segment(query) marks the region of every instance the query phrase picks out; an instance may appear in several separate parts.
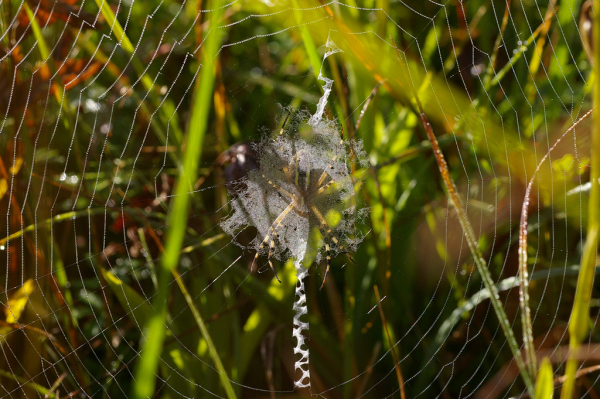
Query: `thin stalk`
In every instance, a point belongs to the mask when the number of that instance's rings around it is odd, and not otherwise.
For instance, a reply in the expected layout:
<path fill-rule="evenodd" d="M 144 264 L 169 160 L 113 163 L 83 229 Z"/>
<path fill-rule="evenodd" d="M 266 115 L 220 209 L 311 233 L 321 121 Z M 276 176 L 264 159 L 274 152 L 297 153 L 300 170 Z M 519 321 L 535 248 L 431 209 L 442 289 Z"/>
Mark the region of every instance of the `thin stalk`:
<path fill-rule="evenodd" d="M 144 229 L 140 227 L 138 230 L 138 235 L 141 244 L 144 251 L 144 256 L 150 272 L 150 276 L 155 289 L 158 287 L 158 283 L 156 275 L 156 268 L 149 249 L 146 239 Z"/>
<path fill-rule="evenodd" d="M 566 378 L 561 393 L 561 399 L 569 399 L 573 397 L 574 393 L 575 377 L 578 366 L 577 353 L 583 341 L 587 337 L 589 325 L 589 303 L 591 296 L 594 278 L 594 267 L 596 262 L 598 245 L 598 236 L 600 228 L 600 114 L 594 112 L 591 130 L 590 169 L 590 179 L 591 187 L 588 205 L 587 228 L 587 234 L 582 256 L 581 268 L 577 283 L 574 302 L 569 323 L 569 332 L 570 336 L 569 347 L 570 351 L 565 373 Z M 594 78 L 593 97 L 594 109 L 598 108 L 600 101 L 600 51 L 593 49 L 593 66 Z M 593 0 L 594 13 L 593 18 L 593 42 L 597 45 L 600 40 L 600 0 Z"/>
<path fill-rule="evenodd" d="M 502 38 L 504 34 L 509 18 L 510 14 L 511 0 L 507 0 L 506 3 L 505 10 L 501 24 L 500 31 L 497 36 L 493 47 L 493 51 L 487 68 L 483 79 L 483 83 L 484 87 L 488 87 L 494 73 L 494 70 L 496 67 L 498 51 L 502 43 Z"/>
<path fill-rule="evenodd" d="M 71 221 L 74 219 L 85 216 L 90 215 L 102 214 L 106 212 L 106 208 L 97 208 L 89 209 L 85 208 L 87 209 L 76 211 L 71 211 L 56 215 L 41 222 L 36 223 L 29 225 L 22 229 L 6 237 L 0 239 L 0 245 L 3 245 L 12 240 L 21 236 L 26 233 L 31 232 L 44 227 L 50 227 L 52 223 L 67 221 Z"/>
<path fill-rule="evenodd" d="M 388 330 L 388 326 L 383 309 L 382 299 L 380 297 L 379 290 L 376 284 L 374 287 L 375 297 L 382 322 L 390 348 L 394 362 L 397 379 L 399 384 L 400 394 L 401 399 L 406 399 L 405 389 L 404 384 L 404 379 L 400 367 L 400 363 L 397 356 L 394 343 L 392 341 L 390 334 Z"/>
<path fill-rule="evenodd" d="M 12 372 L 8 372 L 4 370 L 0 370 L 0 376 L 16 382 L 22 386 L 22 387 L 26 387 L 31 389 L 38 393 L 42 397 L 51 399 L 56 398 L 56 395 L 46 388 L 36 383 L 32 382 L 27 378 L 16 376 Z"/>
<path fill-rule="evenodd" d="M 229 399 L 235 399 L 236 396 L 227 373 L 224 367 L 204 321 L 191 296 L 180 274 L 173 268 L 172 273 L 190 309 L 198 327 L 207 346 L 211 357 L 219 374 L 219 377 Z M 157 284 L 154 262 L 151 257 L 143 229 L 139 227 L 138 234 L 143 248 L 145 252 L 146 259 L 151 271 L 151 278 L 156 288 Z M 160 242 L 156 242 L 160 251 L 164 253 L 164 249 Z"/>
<path fill-rule="evenodd" d="M 203 319 L 185 285 L 179 273 L 174 269 L 172 269 L 172 273 L 192 313 L 198 327 L 207 345 L 209 353 L 214 362 L 219 375 L 220 380 L 226 392 L 227 398 L 232 399 L 236 398 L 234 391 L 225 369 L 220 359 L 219 355 L 210 335 Z"/>
<path fill-rule="evenodd" d="M 522 57 L 523 53 L 527 51 L 529 46 L 534 43 L 535 40 L 546 27 L 546 26 L 554 15 L 554 12 L 550 13 L 547 13 L 544 20 L 527 40 L 523 42 L 521 46 L 517 50 L 517 51 L 496 75 L 493 79 L 489 80 L 484 80 L 484 89 L 488 91 L 502 80 L 506 73 L 510 71 L 519 59 Z"/>
<path fill-rule="evenodd" d="M 51 57 L 51 53 L 42 34 L 42 31 L 30 7 L 24 1 L 23 7 L 29 19 L 34 36 L 36 38 L 38 50 L 44 63 L 41 68 L 46 67 L 50 72 L 52 76 L 56 72 L 53 64 L 53 60 Z M 54 85 L 54 95 L 60 107 L 64 110 L 67 115 L 69 114 L 67 105 L 64 103 L 63 98 L 64 92 L 62 86 L 52 82 L 48 83 Z M 67 130 L 70 125 L 69 121 L 66 117 L 61 119 Z"/>
<path fill-rule="evenodd" d="M 177 165 L 181 170 L 180 158 L 181 154 L 180 149 L 183 139 L 183 134 L 180 128 L 176 110 L 171 101 L 166 100 L 162 101 L 159 97 L 154 89 L 154 83 L 151 78 L 145 71 L 146 69 L 135 53 L 135 48 L 110 7 L 107 0 L 95 0 L 100 11 L 111 27 L 111 30 L 114 34 L 122 48 L 131 56 L 131 63 L 145 89 L 148 90 L 153 105 L 157 108 L 160 119 L 167 129 L 169 125 L 172 129 L 172 143 L 176 149 L 173 160 Z M 162 141 L 166 140 L 164 134 L 158 129 L 157 134 Z"/>
<path fill-rule="evenodd" d="M 176 271 L 185 234 L 190 201 L 194 183 L 197 179 L 198 169 L 211 103 L 215 76 L 214 72 L 215 60 L 220 47 L 222 31 L 215 28 L 224 10 L 220 8 L 220 0 L 213 0 L 210 4 L 213 10 L 210 19 L 210 27 L 203 49 L 203 63 L 192 106 L 192 117 L 189 128 L 183 162 L 184 167 L 177 180 L 174 197 L 172 201 L 168 217 L 165 251 L 158 273 L 158 289 L 152 304 L 154 312 L 144 327 L 140 358 L 134 373 L 135 381 L 132 390 L 132 398 L 140 399 L 154 396 L 156 375 L 166 331 L 167 302 L 171 280 L 171 274 Z"/>
<path fill-rule="evenodd" d="M 432 350 L 438 350 L 439 347 L 445 343 L 451 332 L 463 318 L 464 314 L 471 311 L 480 304 L 489 298 L 490 294 L 487 288 L 483 288 L 466 300 L 458 307 L 454 309 L 449 317 L 443 321 L 437 333 L 431 346 Z M 560 267 L 539 270 L 531 274 L 530 281 L 543 281 L 555 277 L 563 277 L 579 275 L 580 265 L 573 265 L 566 268 Z M 502 292 L 510 290 L 519 286 L 519 280 L 517 276 L 513 276 L 502 280 L 496 284 L 498 292 Z M 595 274 L 600 274 L 600 265 L 596 265 L 595 270 Z"/>
<path fill-rule="evenodd" d="M 458 195 L 456 186 L 450 175 L 450 172 L 445 158 L 419 99 L 414 85 L 411 85 L 412 91 L 425 131 L 432 147 L 447 193 L 452 204 L 456 211 L 468 245 L 479 273 L 485 286 L 491 294 L 490 299 L 495 312 L 519 370 L 530 396 L 534 397 L 534 386 L 533 377 L 529 371 L 523 359 L 512 328 L 499 297 L 498 291 L 487 267 L 487 263 L 483 258 L 482 254 L 477 244 L 477 240 L 464 208 Z M 405 72 L 410 76 L 410 71 L 401 58 L 399 50 L 393 42 L 400 63 Z"/>
<path fill-rule="evenodd" d="M 529 294 L 528 289 L 529 285 L 528 260 L 527 245 L 528 239 L 527 228 L 530 197 L 534 182 L 540 169 L 542 164 L 549 158 L 550 154 L 557 146 L 564 137 L 571 132 L 577 125 L 591 114 L 593 110 L 590 110 L 578 120 L 568 129 L 562 134 L 540 161 L 529 182 L 526 190 L 523 203 L 519 228 L 519 245 L 518 249 L 519 263 L 519 292 L 524 346 L 528 365 L 533 376 L 537 372 L 535 350 L 533 343 L 533 332 L 531 318 L 531 313 L 529 303 Z"/>
<path fill-rule="evenodd" d="M 318 52 L 317 48 L 308 30 L 307 26 L 303 24 L 302 18 L 302 14 L 298 0 L 292 0 L 292 4 L 294 8 L 294 14 L 297 24 L 298 24 L 305 49 L 308 56 L 309 62 L 313 70 L 314 76 L 319 76 L 321 68 L 321 59 Z"/>

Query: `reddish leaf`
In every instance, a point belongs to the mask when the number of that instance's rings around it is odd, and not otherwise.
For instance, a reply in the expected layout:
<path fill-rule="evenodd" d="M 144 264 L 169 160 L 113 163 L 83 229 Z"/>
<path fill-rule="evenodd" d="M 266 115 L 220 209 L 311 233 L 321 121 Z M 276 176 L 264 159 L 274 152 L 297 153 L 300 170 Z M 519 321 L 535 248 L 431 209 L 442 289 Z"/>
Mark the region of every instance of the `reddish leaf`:
<path fill-rule="evenodd" d="M 96 61 L 91 61 L 88 59 L 68 59 L 60 68 L 58 73 L 62 78 L 63 86 L 65 90 L 68 90 L 83 82 L 93 76 L 102 68 L 103 64 Z"/>

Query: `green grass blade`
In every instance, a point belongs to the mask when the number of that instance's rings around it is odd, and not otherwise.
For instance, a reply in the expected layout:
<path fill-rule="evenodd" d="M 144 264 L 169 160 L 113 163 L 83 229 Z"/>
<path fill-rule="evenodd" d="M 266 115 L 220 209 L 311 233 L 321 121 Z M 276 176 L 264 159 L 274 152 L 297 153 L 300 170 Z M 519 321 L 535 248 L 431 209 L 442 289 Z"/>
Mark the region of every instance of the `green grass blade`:
<path fill-rule="evenodd" d="M 203 48 L 203 63 L 199 81 L 197 85 L 191 112 L 192 116 L 187 137 L 187 143 L 184 155 L 183 170 L 176 183 L 175 196 L 172 202 L 168 218 L 168 226 L 166 238 L 165 252 L 158 273 L 158 290 L 153 302 L 154 313 L 148 321 L 144 330 L 145 334 L 142 342 L 140 359 L 134 374 L 135 380 L 131 397 L 140 399 L 153 396 L 157 370 L 166 331 L 165 323 L 167 308 L 168 291 L 172 271 L 176 270 L 187 225 L 187 217 L 189 212 L 190 192 L 196 179 L 202 146 L 206 130 L 208 118 L 213 96 L 215 58 L 220 47 L 222 30 L 215 29 L 216 23 L 220 20 L 223 10 L 219 8 L 220 1 L 214 0 L 208 4 L 214 10 L 211 14 L 210 21 L 210 29 Z"/>
<path fill-rule="evenodd" d="M 190 309 L 204 339 L 207 345 L 210 355 L 214 362 L 219 375 L 220 380 L 226 392 L 227 398 L 231 399 L 235 399 L 236 396 L 225 369 L 219 356 L 216 348 L 211 338 L 205 323 L 200 313 L 194 303 L 179 273 L 174 269 L 172 269 L 173 274 L 182 293 Z"/>
<path fill-rule="evenodd" d="M 102 274 L 107 284 L 127 314 L 136 325 L 151 317 L 153 312 L 147 299 L 140 294 L 127 284 L 117 277 L 114 273 L 103 268 L 100 268 Z"/>
<path fill-rule="evenodd" d="M 181 169 L 180 159 L 181 155 L 180 149 L 183 139 L 183 134 L 181 131 L 175 107 L 171 101 L 166 99 L 163 102 L 154 88 L 154 83 L 150 77 L 145 71 L 145 67 L 135 53 L 135 49 L 106 0 L 96 0 L 96 3 L 99 8 L 101 13 L 110 25 L 112 30 L 123 49 L 132 57 L 131 62 L 145 89 L 148 90 L 151 101 L 158 110 L 157 116 L 165 127 L 170 126 L 172 130 L 172 144 L 177 148 L 172 157 L 177 166 Z M 164 143 L 167 137 L 161 130 L 157 129 L 157 134 Z"/>
<path fill-rule="evenodd" d="M 600 106 L 600 56 L 600 52 L 597 48 L 593 53 L 594 61 L 593 66 L 594 78 L 593 97 L 594 109 L 593 122 L 591 130 L 590 163 L 590 179 L 591 187 L 588 205 L 587 234 L 581 262 L 581 270 L 578 278 L 574 302 L 569 325 L 570 343 L 569 341 L 570 354 L 575 354 L 588 333 L 589 325 L 589 307 L 594 279 L 594 266 L 596 261 L 598 248 L 598 236 L 600 229 L 600 116 L 597 111 Z M 575 385 L 575 376 L 578 366 L 576 358 L 572 355 L 568 359 L 565 374 L 566 379 L 561 392 L 561 399 L 569 399 L 573 397 Z M 595 44 L 600 42 L 600 12 L 596 12 L 593 17 L 593 35 Z M 593 9 L 600 10 L 600 0 L 593 0 Z"/>
<path fill-rule="evenodd" d="M 80 217 L 105 213 L 107 209 L 103 208 L 86 209 L 77 211 L 71 211 L 56 215 L 39 223 L 29 225 L 22 229 L 17 231 L 10 235 L 0 239 L 0 246 L 21 236 L 26 233 L 35 231 L 37 229 L 44 227 L 50 227 L 51 224 L 66 221 L 71 221 Z"/>
<path fill-rule="evenodd" d="M 256 307 L 248 318 L 243 328 L 240 347 L 244 348 L 241 354 L 239 369 L 240 375 L 243 379 L 245 375 L 258 346 L 265 333 L 276 316 L 287 313 L 281 312 L 272 305 L 277 304 L 279 305 L 289 303 L 293 300 L 294 291 L 293 288 L 296 282 L 296 272 L 292 261 L 288 261 L 279 273 L 281 284 L 273 278 L 270 283 L 266 288 L 261 284 L 256 284 L 256 288 L 265 290 L 256 295 L 266 299 Z M 289 317 L 293 317 L 290 312 Z M 271 303 L 266 302 L 270 299 Z"/>
<path fill-rule="evenodd" d="M 545 17 L 545 19 L 522 45 L 518 48 L 516 52 L 510 59 L 494 77 L 490 81 L 492 70 L 488 69 L 484 78 L 484 87 L 486 91 L 488 91 L 499 83 L 509 71 L 511 71 L 517 62 L 535 41 L 537 39 L 541 32 L 545 31 L 548 27 L 549 22 L 554 15 L 554 12 L 549 12 Z"/>
<path fill-rule="evenodd" d="M 38 50 L 44 63 L 53 75 L 55 70 L 51 53 L 46 43 L 39 25 L 30 7 L 24 1 L 23 7 L 29 19 L 34 36 L 36 38 Z M 55 97 L 59 105 L 65 112 L 68 116 L 68 110 L 63 100 L 64 96 L 64 92 L 63 87 L 59 84 L 55 84 Z M 68 130 L 70 123 L 67 117 L 62 118 L 62 122 Z"/>
<path fill-rule="evenodd" d="M 107 1 L 101 0 L 96 0 L 96 4 L 97 4 L 102 14 L 110 26 L 117 39 L 118 39 L 120 44 L 123 48 L 128 54 L 132 54 L 134 52 L 134 48 L 131 42 L 125 33 L 119 22 L 116 18 L 109 5 Z"/>
<path fill-rule="evenodd" d="M 462 319 L 464 314 L 470 311 L 483 302 L 491 297 L 488 288 L 483 288 L 461 304 L 459 307 L 455 308 L 451 314 L 441 325 L 438 331 L 431 347 L 431 351 L 436 351 L 449 337 L 452 330 Z M 565 268 L 559 267 L 536 271 L 530 275 L 530 281 L 545 280 L 554 277 L 562 277 L 578 275 L 580 271 L 580 266 L 576 265 Z M 502 292 L 519 287 L 519 278 L 516 276 L 512 276 L 501 281 L 495 285 L 498 292 Z M 595 274 L 600 274 L 600 264 L 593 269 Z"/>
<path fill-rule="evenodd" d="M 316 77 L 317 77 L 321 69 L 321 59 L 318 53 L 317 48 L 307 27 L 301 23 L 303 19 L 301 9 L 298 0 L 293 0 L 294 14 L 301 33 L 301 35 L 310 64 Z"/>
<path fill-rule="evenodd" d="M 548 358 L 544 358 L 537 376 L 536 382 L 535 393 L 535 399 L 552 399 L 554 391 L 553 374 L 552 367 L 550 362 Z"/>
<path fill-rule="evenodd" d="M 28 378 L 19 377 L 15 375 L 11 372 L 8 372 L 4 370 L 0 370 L 0 376 L 15 381 L 24 386 L 30 388 L 38 393 L 42 397 L 50 399 L 56 398 L 56 395 L 46 388 L 38 384 L 34 383 Z"/>
<path fill-rule="evenodd" d="M 147 264 L 151 279 L 153 283 L 155 290 L 158 286 L 158 283 L 156 275 L 156 268 L 149 249 L 143 228 L 138 228 L 138 236 L 141 244 L 144 251 L 144 256 Z"/>
<path fill-rule="evenodd" d="M 27 3 L 23 3 L 23 7 L 29 19 L 34 36 L 36 38 L 38 49 L 43 60 L 49 60 L 50 52 L 48 48 L 42 35 L 41 30 L 30 7 L 29 7 Z"/>

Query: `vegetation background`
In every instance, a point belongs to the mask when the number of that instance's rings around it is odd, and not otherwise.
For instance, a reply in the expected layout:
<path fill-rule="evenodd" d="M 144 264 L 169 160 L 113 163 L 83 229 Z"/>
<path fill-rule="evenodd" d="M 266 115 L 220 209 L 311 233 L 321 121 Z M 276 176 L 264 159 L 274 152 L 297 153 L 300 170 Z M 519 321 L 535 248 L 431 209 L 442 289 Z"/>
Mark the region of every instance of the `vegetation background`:
<path fill-rule="evenodd" d="M 365 240 L 353 258 L 337 256 L 322 290 L 324 264 L 312 266 L 307 287 L 312 392 L 328 398 L 439 397 L 507 397 L 532 392 L 519 370 L 477 266 L 477 251 L 469 246 L 458 216 L 467 216 L 518 343 L 532 341 L 539 362 L 546 357 L 546 386 L 561 386 L 570 334 L 568 330 L 589 223 L 597 217 L 588 213 L 593 120 L 589 116 L 567 134 L 542 164 L 552 144 L 592 107 L 591 12 L 581 1 L 403 1 L 372 0 L 324 3 L 320 1 L 144 1 L 8 0 L 0 2 L 0 209 L 6 220 L 0 226 L 0 280 L 3 315 L 0 321 L 0 397 L 64 397 L 68 395 L 100 397 L 301 397 L 306 393 L 293 391 L 294 369 L 292 327 L 295 272 L 291 264 L 276 263 L 281 285 L 266 267 L 251 275 L 249 267 L 254 254 L 236 247 L 217 225 L 230 211 L 226 182 L 247 172 L 254 157 L 250 146 L 232 147 L 235 143 L 252 142 L 281 125 L 285 107 L 314 111 L 322 90 L 319 73 L 335 80 L 325 113 L 340 124 L 347 140 L 362 140 L 371 166 L 353 168 L 362 204 L 370 209 Z M 598 291 L 592 289 L 589 314 L 585 308 L 584 350 L 577 357 L 576 397 L 598 397 Z M 419 113 L 418 96 L 443 153 L 463 208 L 454 208 Z M 519 297 L 519 244 L 523 245 L 530 280 L 528 305 Z M 523 199 L 529 198 L 528 242 L 518 233 Z M 328 38 L 343 50 L 322 61 Z M 522 328 L 523 304 L 531 311 L 532 329 Z M 525 190 L 539 164 L 529 195 Z M 586 278 L 591 291 L 594 271 Z"/>

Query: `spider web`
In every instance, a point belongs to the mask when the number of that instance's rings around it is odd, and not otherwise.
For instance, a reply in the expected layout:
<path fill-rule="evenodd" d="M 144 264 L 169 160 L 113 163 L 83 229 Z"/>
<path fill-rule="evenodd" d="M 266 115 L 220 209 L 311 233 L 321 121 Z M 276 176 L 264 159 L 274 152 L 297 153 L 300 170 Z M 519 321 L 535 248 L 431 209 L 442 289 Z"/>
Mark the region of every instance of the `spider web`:
<path fill-rule="evenodd" d="M 326 398 L 440 397 L 489 398 L 519 396 L 527 391 L 466 241 L 456 210 L 451 205 L 416 106 L 416 94 L 438 140 L 460 198 L 519 345 L 522 335 L 518 274 L 519 220 L 524 199 L 529 199 L 528 247 L 532 336 L 538 362 L 549 357 L 557 387 L 565 370 L 569 322 L 585 236 L 590 181 L 590 8 L 581 1 L 548 2 L 316 2 L 176 2 L 35 0 L 0 2 L 0 209 L 6 221 L 0 231 L 1 298 L 0 335 L 0 397 L 127 397 L 131 395 L 152 309 L 175 183 L 182 170 L 184 149 L 209 36 L 220 35 L 211 110 L 200 156 L 199 179 L 187 194 L 192 198 L 178 270 L 209 330 L 211 345 L 199 330 L 179 285 L 169 284 L 167 332 L 156 374 L 155 397 L 227 397 L 223 380 L 230 382 L 236 397 L 276 397 L 292 394 L 296 382 L 292 310 L 296 272 L 288 255 L 304 245 L 314 250 L 305 282 L 311 393 Z M 249 267 L 271 222 L 222 230 L 224 220 L 238 205 L 228 188 L 247 182 L 264 158 L 264 140 L 275 140 L 288 109 L 299 110 L 287 130 L 298 132 L 314 118 L 326 120 L 332 136 L 344 134 L 347 176 L 338 176 L 351 194 L 341 202 L 355 201 L 371 211 L 363 225 L 338 221 L 334 213 L 326 221 L 351 237 L 365 238 L 352 255 L 337 250 L 322 291 L 325 268 L 318 227 L 293 236 L 289 219 L 283 237 L 291 242 L 277 247 L 274 265 L 282 284 L 275 279 L 262 252 L 254 272 Z M 592 298 L 590 316 L 592 329 L 579 356 L 579 397 L 597 396 L 597 300 Z M 275 175 L 299 153 L 319 170 L 327 169 L 337 151 L 307 140 L 307 147 L 286 151 L 280 162 L 266 166 Z M 215 346 L 226 375 L 217 370 L 209 345 Z M 209 23 L 215 9 L 223 14 L 216 27 Z M 369 162 L 360 164 L 360 142 Z M 258 207 L 245 216 L 256 218 Z"/>

